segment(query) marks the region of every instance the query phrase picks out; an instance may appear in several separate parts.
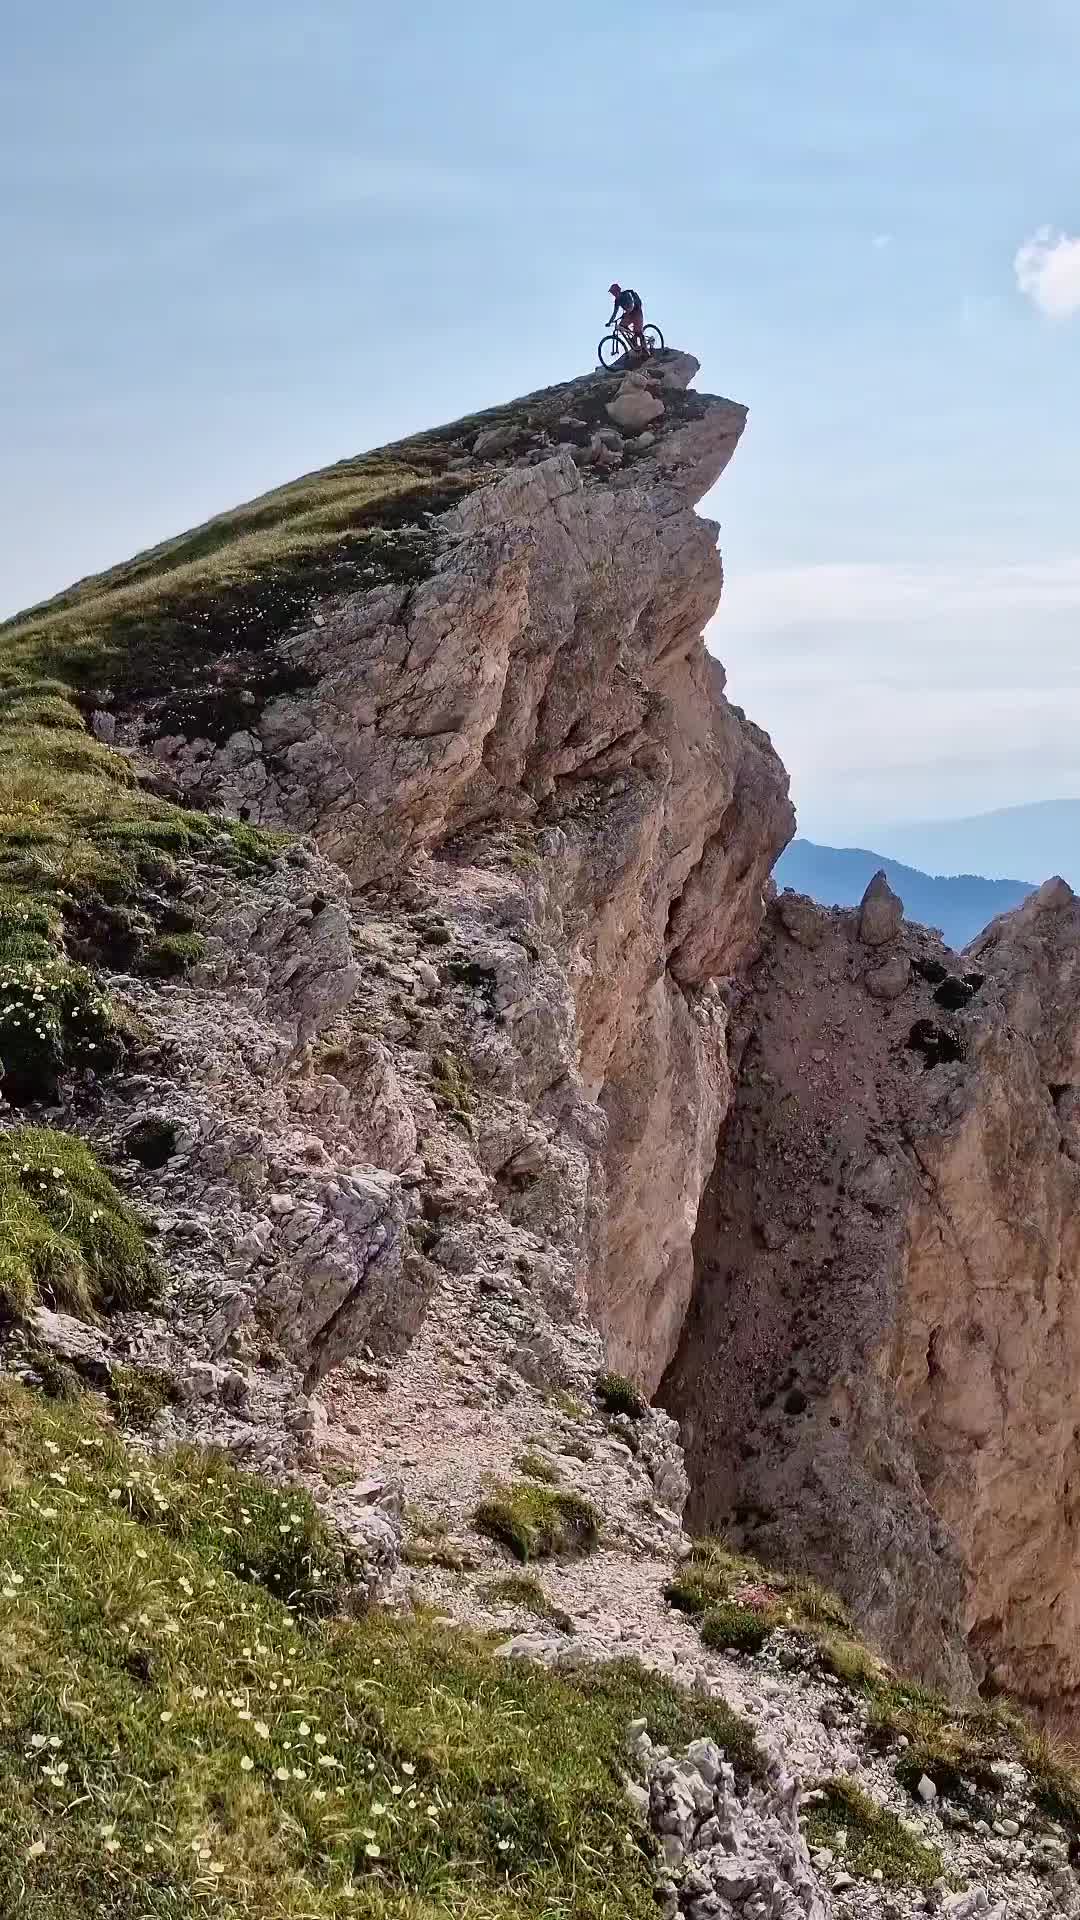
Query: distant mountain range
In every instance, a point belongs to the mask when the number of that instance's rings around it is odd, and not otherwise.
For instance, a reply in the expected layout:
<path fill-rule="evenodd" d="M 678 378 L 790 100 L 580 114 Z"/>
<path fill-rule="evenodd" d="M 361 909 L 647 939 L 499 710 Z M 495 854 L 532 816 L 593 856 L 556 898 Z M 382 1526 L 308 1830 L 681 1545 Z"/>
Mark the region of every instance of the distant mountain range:
<path fill-rule="evenodd" d="M 940 929 L 948 945 L 960 949 L 972 940 L 994 917 L 1018 905 L 1034 889 L 1030 883 L 1008 879 L 991 879 L 968 873 L 945 876 L 933 876 L 876 852 L 859 848 L 833 848 L 798 838 L 787 848 L 774 869 L 775 884 L 806 894 L 822 905 L 857 906 L 873 873 L 883 868 L 891 887 L 902 900 L 907 918 Z"/>
<path fill-rule="evenodd" d="M 872 829 L 865 836 L 891 858 L 933 875 L 968 874 L 1001 877 L 1022 873 L 1039 883 L 1057 873 L 1080 892 L 1080 798 L 1041 802 L 954 820 L 935 820 Z"/>

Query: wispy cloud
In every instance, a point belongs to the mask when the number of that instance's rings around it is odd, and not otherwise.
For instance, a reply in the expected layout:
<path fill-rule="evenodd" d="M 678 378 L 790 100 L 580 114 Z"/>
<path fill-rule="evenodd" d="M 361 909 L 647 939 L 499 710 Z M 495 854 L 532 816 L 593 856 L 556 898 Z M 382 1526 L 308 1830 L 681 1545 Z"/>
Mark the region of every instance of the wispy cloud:
<path fill-rule="evenodd" d="M 1013 261 L 1018 288 L 1050 319 L 1065 319 L 1080 311 L 1080 238 L 1058 233 L 1047 226 L 1039 229 L 1020 246 Z"/>
<path fill-rule="evenodd" d="M 725 594 L 724 615 L 742 631 L 772 630 L 809 625 L 917 621 L 975 614 L 1080 610 L 1080 559 L 1080 555 L 1038 562 L 953 566 L 847 562 L 780 568 L 734 575 Z"/>
<path fill-rule="evenodd" d="M 790 772 L 804 828 L 822 838 L 849 838 L 855 821 L 972 811 L 1073 790 L 1080 711 L 1080 666 L 1075 639 L 1080 603 L 1080 552 L 1020 561 L 984 563 L 974 556 L 950 564 L 843 561 L 741 573 L 731 568 L 720 612 L 707 640 L 727 667 L 729 694 L 769 730 Z"/>

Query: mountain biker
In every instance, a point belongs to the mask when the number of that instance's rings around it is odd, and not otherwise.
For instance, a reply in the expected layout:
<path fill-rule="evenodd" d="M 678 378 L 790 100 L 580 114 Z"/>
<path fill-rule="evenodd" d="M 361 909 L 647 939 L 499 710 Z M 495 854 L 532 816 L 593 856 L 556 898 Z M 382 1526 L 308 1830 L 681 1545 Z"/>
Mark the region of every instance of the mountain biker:
<path fill-rule="evenodd" d="M 608 323 L 609 328 L 615 323 L 617 316 L 619 329 L 642 354 L 649 352 L 643 336 L 644 320 L 643 307 L 640 295 L 631 288 L 623 288 L 615 281 L 608 289 L 614 300 L 614 307 Z"/>

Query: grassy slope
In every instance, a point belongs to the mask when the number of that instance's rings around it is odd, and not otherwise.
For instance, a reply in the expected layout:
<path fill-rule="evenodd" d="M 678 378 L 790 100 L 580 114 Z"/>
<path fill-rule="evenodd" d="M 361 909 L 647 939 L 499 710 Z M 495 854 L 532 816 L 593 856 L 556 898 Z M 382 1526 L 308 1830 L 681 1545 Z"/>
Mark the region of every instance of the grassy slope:
<path fill-rule="evenodd" d="M 254 836 L 171 805 L 144 790 L 128 760 L 87 736 L 83 712 L 106 693 L 118 711 L 131 699 L 194 690 L 177 702 L 177 726 L 208 732 L 243 724 L 236 695 L 267 697 L 304 681 L 267 649 L 327 599 L 362 587 L 420 577 L 430 566 L 434 548 L 426 517 L 443 510 L 488 476 L 485 468 L 449 470 L 484 428 L 511 426 L 523 444 L 539 429 L 556 429 L 565 411 L 600 420 L 611 383 L 594 374 L 308 475 L 205 523 L 0 624 L 0 907 L 36 902 L 86 923 L 104 902 L 108 921 L 147 889 L 169 882 L 177 857 L 192 853 L 248 860 L 258 852 Z M 212 690 L 201 693 L 207 661 L 217 662 Z"/>
<path fill-rule="evenodd" d="M 718 1702 L 693 1702 L 628 1663 L 592 1677 L 555 1678 L 528 1664 L 496 1660 L 481 1642 L 414 1618 L 348 1620 L 332 1610 L 347 1567 L 305 1500 L 262 1487 L 193 1452 L 153 1461 L 126 1450 L 92 1399 L 57 1405 L 0 1380 L 0 1910 L 36 1920 L 174 1920 L 453 1914 L 464 1920 L 642 1920 L 654 1910 L 646 1842 L 621 1788 L 627 1722 L 641 1714 L 657 1736 L 677 1743 L 709 1730 L 746 1760 L 747 1732 Z"/>
<path fill-rule="evenodd" d="M 190 676 L 211 651 L 264 647 L 328 593 L 344 592 L 422 565 L 423 556 L 389 537 L 447 506 L 488 476 L 484 469 L 449 471 L 483 429 L 511 426 L 523 437 L 541 428 L 554 429 L 566 412 L 601 421 L 612 377 L 592 373 L 304 476 L 136 556 L 0 624 L 0 687 L 53 677 L 80 689 L 112 684 L 120 694 L 159 691 Z M 700 405 L 691 394 L 671 404 Z"/>

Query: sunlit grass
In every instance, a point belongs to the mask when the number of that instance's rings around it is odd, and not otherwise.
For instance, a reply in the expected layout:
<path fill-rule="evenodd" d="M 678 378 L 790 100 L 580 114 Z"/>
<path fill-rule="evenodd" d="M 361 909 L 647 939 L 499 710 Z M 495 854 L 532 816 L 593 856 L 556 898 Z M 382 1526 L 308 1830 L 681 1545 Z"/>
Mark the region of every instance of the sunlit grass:
<path fill-rule="evenodd" d="M 527 1663 L 498 1661 L 480 1640 L 418 1618 L 342 1617 L 350 1580 L 348 1556 L 299 1494 L 273 1491 L 194 1451 L 152 1459 L 128 1451 L 88 1398 L 56 1404 L 0 1380 L 0 1911 L 39 1920 L 195 1920 L 326 1920 L 326 1916 L 461 1915 L 477 1920 L 643 1920 L 655 1911 L 650 1843 L 623 1794 L 628 1722 L 644 1716 L 655 1737 L 676 1745 L 710 1732 L 743 1767 L 754 1762 L 748 1729 L 718 1701 L 692 1700 L 630 1662 L 561 1679 Z"/>

